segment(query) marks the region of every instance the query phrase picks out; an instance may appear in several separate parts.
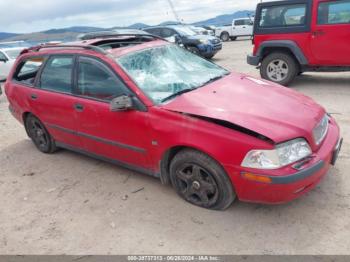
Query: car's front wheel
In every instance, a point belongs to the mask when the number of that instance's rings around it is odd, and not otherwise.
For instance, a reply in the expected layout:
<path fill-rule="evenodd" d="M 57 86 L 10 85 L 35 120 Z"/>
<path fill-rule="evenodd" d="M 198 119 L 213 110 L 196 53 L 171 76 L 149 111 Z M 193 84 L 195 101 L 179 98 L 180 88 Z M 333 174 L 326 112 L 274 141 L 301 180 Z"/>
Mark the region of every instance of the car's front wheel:
<path fill-rule="evenodd" d="M 286 86 L 290 84 L 294 79 L 299 71 L 299 67 L 298 64 L 292 56 L 286 53 L 275 52 L 269 55 L 264 58 L 261 65 L 260 69 L 261 77 L 270 81 Z"/>
<path fill-rule="evenodd" d="M 232 203 L 236 197 L 232 184 L 225 171 L 216 161 L 205 154 L 195 150 L 187 149 L 182 151 L 181 151 L 175 156 L 170 165 L 170 174 L 172 185 L 181 197 L 192 204 L 205 208 L 216 210 L 223 210 L 228 208 Z"/>
<path fill-rule="evenodd" d="M 25 126 L 29 136 L 35 145 L 38 149 L 39 150 L 44 153 L 52 153 L 56 151 L 56 145 L 52 137 L 47 130 L 41 121 L 36 117 L 32 115 L 30 115 L 26 118 L 25 122 Z"/>
<path fill-rule="evenodd" d="M 205 58 L 210 60 L 211 59 L 216 55 L 214 54 L 210 55 L 205 56 Z"/>

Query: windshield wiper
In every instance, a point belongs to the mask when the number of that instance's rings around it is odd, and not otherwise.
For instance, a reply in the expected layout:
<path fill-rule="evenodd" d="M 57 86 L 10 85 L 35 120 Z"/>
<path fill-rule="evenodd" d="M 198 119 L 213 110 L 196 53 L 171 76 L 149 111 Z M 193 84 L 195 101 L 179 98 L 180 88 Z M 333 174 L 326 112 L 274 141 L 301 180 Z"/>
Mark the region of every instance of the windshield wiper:
<path fill-rule="evenodd" d="M 162 103 L 172 99 L 185 93 L 191 92 L 192 91 L 196 89 L 197 88 L 187 88 L 189 89 L 185 89 L 175 93 L 163 99 L 162 99 L 161 103 L 162 101 Z"/>
<path fill-rule="evenodd" d="M 196 88 L 191 88 L 185 89 L 175 93 L 170 96 L 165 98 L 161 101 L 162 103 L 166 101 L 170 100 L 185 93 L 187 93 L 199 88 L 200 88 L 208 84 L 216 81 L 228 75 L 229 73 L 214 77 L 210 79 L 198 87 Z"/>
<path fill-rule="evenodd" d="M 214 82 L 228 75 L 229 74 L 225 74 L 223 75 L 217 76 L 210 79 L 206 82 L 202 84 L 202 85 L 197 88 L 199 88 Z"/>

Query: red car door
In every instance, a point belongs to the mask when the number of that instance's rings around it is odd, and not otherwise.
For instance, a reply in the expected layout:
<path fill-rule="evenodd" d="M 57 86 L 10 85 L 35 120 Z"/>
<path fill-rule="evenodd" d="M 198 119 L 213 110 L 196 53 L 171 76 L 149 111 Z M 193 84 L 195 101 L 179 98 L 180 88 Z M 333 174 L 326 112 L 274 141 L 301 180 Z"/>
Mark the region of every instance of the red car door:
<path fill-rule="evenodd" d="M 30 89 L 28 96 L 30 103 L 30 107 L 32 111 L 44 124 L 50 133 L 58 143 L 62 143 L 70 146 L 81 147 L 81 142 L 75 133 L 76 127 L 76 112 L 73 107 L 76 103 L 76 98 L 72 94 L 72 74 L 73 70 L 74 56 L 70 55 L 61 55 L 59 56 L 53 56 L 49 57 L 43 69 L 37 84 L 38 87 L 34 89 Z"/>
<path fill-rule="evenodd" d="M 322 0 L 315 3 L 313 9 L 313 13 L 314 15 L 312 24 L 311 45 L 311 50 L 316 63 L 314 64 L 333 66 L 350 66 L 350 48 L 349 44 L 350 34 L 350 0 L 344 0 L 332 1 L 328 0 L 326 1 Z"/>
<path fill-rule="evenodd" d="M 118 112 L 111 112 L 110 107 L 110 101 L 114 98 L 121 95 L 130 95 L 131 92 L 110 67 L 101 61 L 90 57 L 82 57 L 78 59 L 76 86 L 78 122 L 78 127 L 77 131 L 82 140 L 84 149 L 89 152 L 108 160 L 113 160 L 128 165 L 140 167 L 149 170 L 149 150 L 152 144 L 149 132 L 148 114 L 144 111 L 138 110 L 133 110 Z"/>

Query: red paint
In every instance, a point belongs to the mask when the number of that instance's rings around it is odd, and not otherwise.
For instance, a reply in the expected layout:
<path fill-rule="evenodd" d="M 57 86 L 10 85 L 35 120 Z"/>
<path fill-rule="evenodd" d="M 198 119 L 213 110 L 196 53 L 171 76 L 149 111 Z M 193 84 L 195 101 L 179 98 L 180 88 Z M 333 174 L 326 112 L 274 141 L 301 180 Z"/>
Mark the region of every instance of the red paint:
<path fill-rule="evenodd" d="M 276 203 L 292 200 L 313 187 L 322 178 L 329 168 L 330 157 L 339 138 L 339 128 L 332 118 L 327 137 L 318 148 L 314 143 L 312 137 L 312 131 L 326 111 L 307 97 L 294 91 L 266 82 L 235 73 L 195 91 L 183 95 L 164 105 L 154 105 L 110 57 L 87 50 L 50 50 L 46 49 L 35 54 L 71 53 L 86 54 L 99 58 L 109 64 L 112 68 L 147 107 L 149 112 L 132 111 L 122 112 L 110 112 L 108 103 L 89 100 L 71 95 L 59 94 L 25 86 L 14 82 L 10 76 L 5 85 L 6 94 L 15 117 L 22 122 L 24 113 L 30 112 L 37 116 L 41 121 L 110 141 L 144 149 L 144 153 L 117 147 L 65 132 L 46 126 L 54 139 L 90 152 L 150 170 L 155 173 L 160 173 L 160 162 L 168 150 L 180 146 L 191 147 L 206 153 L 222 165 L 230 178 L 239 198 L 245 201 Z M 249 170 L 240 166 L 243 159 L 251 149 L 273 149 L 274 144 L 234 130 L 187 115 L 191 114 L 224 120 L 262 134 L 277 143 L 300 137 L 304 137 L 311 145 L 314 158 L 307 166 L 311 166 L 321 159 L 327 163 L 322 170 L 307 179 L 294 183 L 283 185 L 261 184 L 241 178 L 242 171 L 255 173 L 259 175 L 282 176 L 293 174 L 297 172 L 290 166 L 275 170 Z M 115 56 L 168 43 L 157 41 L 112 52 Z M 76 103 L 84 105 L 84 112 L 78 112 L 73 108 Z M 304 186 L 309 187 L 304 191 L 294 195 L 295 191 Z M 29 52 L 21 56 L 18 61 L 34 54 Z M 30 98 L 33 93 L 39 97 L 34 101 Z"/>

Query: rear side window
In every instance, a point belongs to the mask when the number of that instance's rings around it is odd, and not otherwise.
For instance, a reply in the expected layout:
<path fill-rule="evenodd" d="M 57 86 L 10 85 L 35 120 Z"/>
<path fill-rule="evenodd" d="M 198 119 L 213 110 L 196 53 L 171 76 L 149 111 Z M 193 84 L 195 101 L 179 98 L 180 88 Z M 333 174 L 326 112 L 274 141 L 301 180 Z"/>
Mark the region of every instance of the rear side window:
<path fill-rule="evenodd" d="M 235 20 L 234 25 L 237 26 L 241 26 L 245 24 L 244 21 L 245 20 Z"/>
<path fill-rule="evenodd" d="M 94 59 L 84 57 L 79 58 L 78 77 L 78 87 L 77 93 L 82 96 L 93 98 L 101 100 L 105 100 L 109 101 L 116 97 L 128 94 L 127 89 L 121 80 L 106 66 L 102 63 Z"/>
<path fill-rule="evenodd" d="M 73 56 L 51 56 L 47 62 L 42 72 L 40 81 L 40 85 L 41 89 L 49 90 L 64 93 L 72 93 L 72 76 L 73 60 Z"/>
<path fill-rule="evenodd" d="M 251 25 L 252 25 L 253 22 L 249 19 L 243 19 L 239 20 L 235 20 L 234 25 L 236 26 Z"/>
<path fill-rule="evenodd" d="M 294 4 L 292 5 L 286 5 L 266 7 L 261 9 L 261 18 L 259 24 L 260 27 L 265 28 L 269 28 L 291 26 L 301 26 L 306 24 L 306 18 L 307 4 Z"/>
<path fill-rule="evenodd" d="M 350 24 L 350 0 L 340 0 L 342 1 L 326 2 L 320 3 L 318 9 L 318 24 Z"/>
<path fill-rule="evenodd" d="M 45 58 L 43 57 L 32 57 L 27 59 L 20 63 L 15 72 L 13 79 L 18 82 L 20 82 L 27 85 L 33 86 L 36 76 L 39 71 L 45 60 Z"/>

